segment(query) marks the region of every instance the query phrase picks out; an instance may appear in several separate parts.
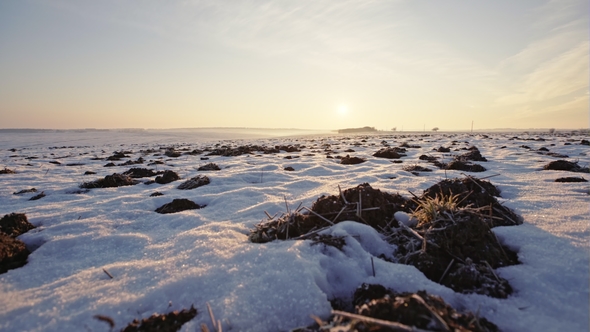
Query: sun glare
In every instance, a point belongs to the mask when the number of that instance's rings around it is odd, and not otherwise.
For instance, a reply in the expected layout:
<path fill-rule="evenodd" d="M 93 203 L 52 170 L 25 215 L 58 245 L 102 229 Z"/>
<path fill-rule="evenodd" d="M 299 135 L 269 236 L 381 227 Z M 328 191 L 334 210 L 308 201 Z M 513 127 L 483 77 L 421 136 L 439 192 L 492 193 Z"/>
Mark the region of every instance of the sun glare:
<path fill-rule="evenodd" d="M 349 110 L 347 105 L 343 104 L 341 104 L 338 108 L 337 110 L 339 115 L 345 115 L 347 114 Z"/>

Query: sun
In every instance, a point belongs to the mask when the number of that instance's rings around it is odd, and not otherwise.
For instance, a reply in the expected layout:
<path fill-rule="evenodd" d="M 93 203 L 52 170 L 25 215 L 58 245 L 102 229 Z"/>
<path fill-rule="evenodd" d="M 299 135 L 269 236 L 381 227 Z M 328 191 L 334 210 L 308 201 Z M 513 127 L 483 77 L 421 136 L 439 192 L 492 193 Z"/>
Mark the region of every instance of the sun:
<path fill-rule="evenodd" d="M 338 106 L 337 110 L 338 114 L 342 116 L 347 114 L 349 111 L 349 109 L 347 105 L 346 104 L 342 104 Z"/>

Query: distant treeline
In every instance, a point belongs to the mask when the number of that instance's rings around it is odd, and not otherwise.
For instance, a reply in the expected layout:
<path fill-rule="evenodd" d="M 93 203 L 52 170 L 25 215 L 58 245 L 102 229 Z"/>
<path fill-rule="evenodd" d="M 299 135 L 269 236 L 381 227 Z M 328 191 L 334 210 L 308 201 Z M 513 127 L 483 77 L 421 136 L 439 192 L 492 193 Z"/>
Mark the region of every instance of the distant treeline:
<path fill-rule="evenodd" d="M 338 133 L 360 133 L 373 132 L 377 132 L 377 131 L 374 127 L 364 126 L 366 127 L 356 128 L 352 128 L 340 129 L 339 128 Z"/>

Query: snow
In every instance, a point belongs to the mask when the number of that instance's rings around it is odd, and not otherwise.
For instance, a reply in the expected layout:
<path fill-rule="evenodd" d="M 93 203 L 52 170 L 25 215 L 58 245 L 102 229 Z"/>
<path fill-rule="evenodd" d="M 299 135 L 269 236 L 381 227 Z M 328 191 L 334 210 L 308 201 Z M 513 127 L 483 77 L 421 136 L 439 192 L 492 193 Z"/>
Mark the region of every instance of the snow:
<path fill-rule="evenodd" d="M 224 331 L 285 331 L 313 323 L 310 315 L 328 318 L 333 298 L 349 298 L 361 283 L 378 283 L 399 291 L 425 290 L 440 296 L 458 309 L 477 311 L 505 331 L 589 331 L 589 323 L 590 189 L 588 183 L 556 183 L 552 181 L 562 176 L 590 176 L 586 174 L 541 170 L 543 165 L 557 158 L 535 153 L 541 146 L 566 155 L 583 166 L 590 164 L 589 147 L 577 143 L 587 137 L 514 134 L 469 135 L 463 134 L 347 136 L 312 133 L 290 132 L 279 138 L 279 132 L 189 131 L 92 131 L 0 132 L 0 166 L 16 170 L 17 174 L 0 174 L 0 216 L 13 212 L 24 213 L 37 228 L 18 237 L 33 251 L 24 267 L 0 275 L 0 331 L 108 331 L 108 325 L 91 317 L 98 314 L 112 317 L 118 330 L 133 320 L 194 306 L 200 313 L 180 331 L 198 331 L 201 323 L 210 324 L 205 304 L 209 302 L 216 317 L 222 320 Z M 370 226 L 344 221 L 322 232 L 346 238 L 343 251 L 305 241 L 276 241 L 260 245 L 247 241 L 249 230 L 269 215 L 286 211 L 285 198 L 289 207 L 310 206 L 318 198 L 366 182 L 383 191 L 411 196 L 446 178 L 463 177 L 459 171 L 441 171 L 418 159 L 421 153 L 449 157 L 432 150 L 442 145 L 460 148 L 476 145 L 489 162 L 477 162 L 489 170 L 471 175 L 487 178 L 502 190 L 500 202 L 525 218 L 523 225 L 492 229 L 502 243 L 517 252 L 521 264 L 497 269 L 497 273 L 508 280 L 516 292 L 504 300 L 476 294 L 459 294 L 424 277 L 415 267 L 383 261 L 379 255 L 391 256 L 395 248 Z M 157 184 L 98 189 L 77 193 L 79 184 L 126 170 L 133 166 L 103 167 L 105 160 L 91 160 L 94 156 L 107 157 L 118 150 L 133 150 L 132 161 L 141 155 L 138 151 L 177 144 L 194 149 L 218 144 L 305 145 L 303 152 L 230 157 L 212 156 L 204 162 L 197 156 L 185 155 L 148 168 L 172 169 L 185 180 L 203 173 L 211 179 L 211 184 L 191 190 L 176 190 L 181 180 L 164 185 Z M 394 147 L 406 141 L 422 147 L 409 150 L 402 165 L 371 156 L 385 140 Z M 187 198 L 206 208 L 162 215 L 153 210 L 177 198 Z M 322 144 L 330 144 L 335 154 L 367 158 L 367 162 L 357 165 L 341 165 L 321 152 L 306 156 L 312 150 L 322 150 Z M 34 187 L 48 195 L 40 200 L 28 201 L 34 194 L 12 195 L 17 191 Z M 434 169 L 416 176 L 403 170 L 402 166 L 418 164 Z M 197 172 L 198 167 L 210 162 L 218 163 L 222 171 Z M 97 175 L 82 175 L 87 170 L 97 171 Z M 148 197 L 157 190 L 165 196 Z M 545 141 L 522 139 L 543 137 Z M 409 222 L 409 216 L 395 215 Z M 157 159 L 150 153 L 145 160 Z M 296 171 L 283 171 L 289 165 Z M 76 167 L 65 163 L 84 163 Z M 66 145 L 73 148 L 52 149 Z M 342 152 L 352 147 L 354 153 Z"/>

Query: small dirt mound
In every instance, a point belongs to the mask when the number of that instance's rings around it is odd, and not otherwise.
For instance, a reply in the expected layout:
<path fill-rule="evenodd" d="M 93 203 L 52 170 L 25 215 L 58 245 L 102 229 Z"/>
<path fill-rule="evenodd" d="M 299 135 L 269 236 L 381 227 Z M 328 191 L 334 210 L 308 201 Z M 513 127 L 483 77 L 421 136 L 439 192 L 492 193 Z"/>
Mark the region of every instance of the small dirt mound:
<path fill-rule="evenodd" d="M 92 171 L 86 171 L 85 170 L 84 175 L 93 175 L 97 174 L 96 172 Z"/>
<path fill-rule="evenodd" d="M 438 152 L 446 153 L 450 152 L 450 148 L 441 146 L 435 150 Z"/>
<path fill-rule="evenodd" d="M 484 318 L 479 318 L 477 314 L 468 311 L 458 312 L 438 296 L 429 294 L 425 291 L 398 293 L 381 285 L 371 285 L 363 284 L 355 291 L 353 300 L 354 306 L 353 313 L 341 311 L 334 311 L 327 323 L 319 320 L 314 325 L 297 331 L 316 332 L 322 331 L 361 332 L 422 331 L 461 331 L 494 332 L 498 331 L 497 326 Z"/>
<path fill-rule="evenodd" d="M 132 178 L 139 178 L 156 176 L 157 175 L 162 174 L 162 172 L 155 172 L 155 171 L 151 169 L 141 168 L 132 168 L 128 170 L 121 174 L 126 175 Z"/>
<path fill-rule="evenodd" d="M 191 308 L 180 311 L 176 311 L 166 314 L 154 314 L 148 318 L 143 319 L 140 321 L 136 319 L 131 323 L 121 330 L 121 332 L 153 332 L 164 331 L 171 332 L 178 331 L 182 326 L 182 325 L 191 320 L 197 315 L 197 311 L 192 305 Z"/>
<path fill-rule="evenodd" d="M 555 182 L 564 182 L 568 183 L 577 182 L 587 182 L 589 181 L 582 177 L 563 177 L 555 180 Z"/>
<path fill-rule="evenodd" d="M 419 160 L 423 160 L 431 162 L 437 161 L 438 157 L 425 155 L 421 155 L 420 157 L 419 155 Z"/>
<path fill-rule="evenodd" d="M 168 157 L 175 158 L 179 157 L 183 154 L 182 153 L 177 151 L 173 149 L 167 149 L 164 154 Z"/>
<path fill-rule="evenodd" d="M 0 231 L 0 274 L 4 273 L 11 269 L 15 269 L 23 266 L 26 264 L 28 256 L 30 253 L 23 242 L 8 235 Z"/>
<path fill-rule="evenodd" d="M 45 192 L 43 192 L 39 193 L 40 194 L 34 196 L 29 199 L 30 201 L 37 200 L 38 200 L 46 196 L 44 193 Z"/>
<path fill-rule="evenodd" d="M 205 165 L 198 168 L 198 171 L 217 171 L 221 170 L 219 166 L 217 164 L 213 163 L 209 163 Z"/>
<path fill-rule="evenodd" d="M 590 173 L 590 171 L 588 167 L 580 167 L 577 162 L 571 162 L 564 160 L 557 160 L 549 163 L 542 168 L 545 170 L 557 170 L 564 171 L 577 172 Z"/>
<path fill-rule="evenodd" d="M 16 174 L 16 172 L 7 168 L 3 168 L 5 169 L 0 170 L 0 174 Z"/>
<path fill-rule="evenodd" d="M 0 231 L 12 237 L 16 237 L 29 231 L 30 230 L 36 228 L 28 220 L 25 214 L 21 213 L 12 213 L 3 216 L 0 220 Z"/>
<path fill-rule="evenodd" d="M 374 157 L 384 158 L 391 159 L 399 159 L 399 158 L 407 156 L 407 155 L 398 151 L 401 149 L 395 148 L 383 148 L 373 154 Z"/>
<path fill-rule="evenodd" d="M 250 241 L 257 243 L 264 243 L 279 239 L 297 238 L 310 232 L 346 220 L 361 222 L 380 230 L 393 225 L 397 226 L 397 222 L 393 218 L 394 213 L 398 211 L 410 212 L 415 204 L 398 194 L 392 195 L 371 187 L 367 182 L 356 187 L 345 190 L 340 195 L 322 196 L 312 205 L 310 214 L 302 214 L 297 211 L 281 215 L 278 219 L 273 218 L 269 221 L 258 224 L 250 235 Z"/>
<path fill-rule="evenodd" d="M 32 189 L 27 189 L 21 190 L 17 192 L 14 192 L 13 195 L 19 195 L 27 193 L 33 193 L 37 192 L 37 189 L 35 188 L 30 188 Z"/>
<path fill-rule="evenodd" d="M 163 196 L 164 194 L 160 192 L 156 192 L 158 191 L 155 192 L 151 194 L 150 193 L 150 197 L 154 197 Z"/>
<path fill-rule="evenodd" d="M 295 169 L 293 167 L 289 166 L 288 166 L 283 169 L 286 171 L 295 171 Z"/>
<path fill-rule="evenodd" d="M 454 160 L 446 164 L 444 163 L 435 162 L 434 165 L 442 169 L 453 170 L 458 170 L 468 172 L 482 172 L 486 171 L 485 167 L 481 166 L 481 165 L 463 161 L 461 160 Z"/>
<path fill-rule="evenodd" d="M 492 269 L 505 266 L 518 264 L 517 255 L 506 248 L 502 247 L 488 225 L 493 220 L 490 216 L 481 214 L 478 209 L 457 208 L 457 196 L 440 197 L 435 198 L 426 198 L 419 202 L 420 206 L 413 214 L 418 220 L 418 224 L 413 230 L 406 227 L 398 229 L 393 229 L 390 239 L 398 248 L 395 254 L 399 263 L 412 265 L 419 269 L 428 279 L 442 284 L 458 292 L 467 293 L 476 293 L 504 299 L 513 292 L 507 280 L 498 277 Z"/>
<path fill-rule="evenodd" d="M 118 161 L 122 159 L 123 158 L 128 158 L 130 157 L 123 152 L 119 152 L 115 151 L 113 155 L 108 157 L 106 160 L 111 161 Z"/>
<path fill-rule="evenodd" d="M 128 166 L 132 165 L 143 164 L 145 160 L 141 157 L 140 157 L 136 160 L 129 160 L 123 163 L 116 165 L 119 166 Z"/>
<path fill-rule="evenodd" d="M 163 172 L 161 176 L 157 176 L 154 181 L 159 184 L 166 184 L 180 179 L 179 175 L 175 172 L 170 170 L 167 170 Z"/>
<path fill-rule="evenodd" d="M 487 162 L 486 158 L 482 156 L 478 148 L 474 146 L 470 146 L 472 147 L 468 148 L 469 152 L 466 153 L 455 157 L 457 160 L 464 161 L 470 160 L 471 161 L 478 161 Z"/>
<path fill-rule="evenodd" d="M 356 157 L 350 157 L 349 155 L 345 155 L 347 156 L 341 158 L 340 163 L 340 164 L 347 165 L 364 163 L 366 160 L 362 158 Z"/>
<path fill-rule="evenodd" d="M 386 295 L 382 297 L 372 299 L 364 304 L 358 305 L 355 309 L 357 314 L 364 316 L 386 321 L 396 322 L 404 325 L 408 327 L 422 329 L 430 331 L 498 331 L 497 326 L 483 318 L 478 318 L 476 314 L 469 312 L 459 313 L 441 298 L 423 291 L 419 291 L 416 293 L 398 293 L 388 290 Z M 369 323 L 358 322 L 364 325 L 366 331 L 392 331 L 385 327 L 377 325 L 373 327 L 369 327 Z M 357 290 L 355 297 L 361 293 Z M 363 285 L 361 287 L 369 288 Z"/>
<path fill-rule="evenodd" d="M 107 188 L 124 186 L 128 186 L 137 184 L 138 182 L 133 180 L 132 178 L 126 175 L 115 173 L 111 174 L 113 175 L 108 175 L 101 179 L 91 182 L 86 182 L 81 185 L 80 184 L 80 188 L 90 189 L 95 188 Z"/>
<path fill-rule="evenodd" d="M 210 179 L 206 176 L 202 176 L 200 175 L 195 177 L 194 177 L 184 182 L 177 187 L 177 189 L 184 190 L 188 190 L 200 187 L 206 185 L 210 183 Z"/>
<path fill-rule="evenodd" d="M 186 210 L 196 209 L 200 209 L 206 206 L 204 205 L 202 206 L 194 202 L 187 199 L 175 199 L 171 202 L 163 205 L 154 211 L 161 214 L 167 214 L 174 213 Z"/>
<path fill-rule="evenodd" d="M 441 181 L 425 190 L 421 196 L 420 200 L 427 198 L 446 197 L 456 195 L 457 207 L 487 208 L 483 214 L 489 214 L 489 208 L 491 205 L 493 218 L 489 227 L 517 225 L 522 224 L 522 219 L 511 210 L 499 203 L 495 197 L 500 197 L 500 190 L 488 181 L 478 179 L 474 177 L 469 176 L 464 178 L 446 179 Z"/>
<path fill-rule="evenodd" d="M 414 173 L 417 172 L 432 172 L 432 170 L 428 168 L 418 165 L 409 165 L 402 168 L 405 171 Z"/>

